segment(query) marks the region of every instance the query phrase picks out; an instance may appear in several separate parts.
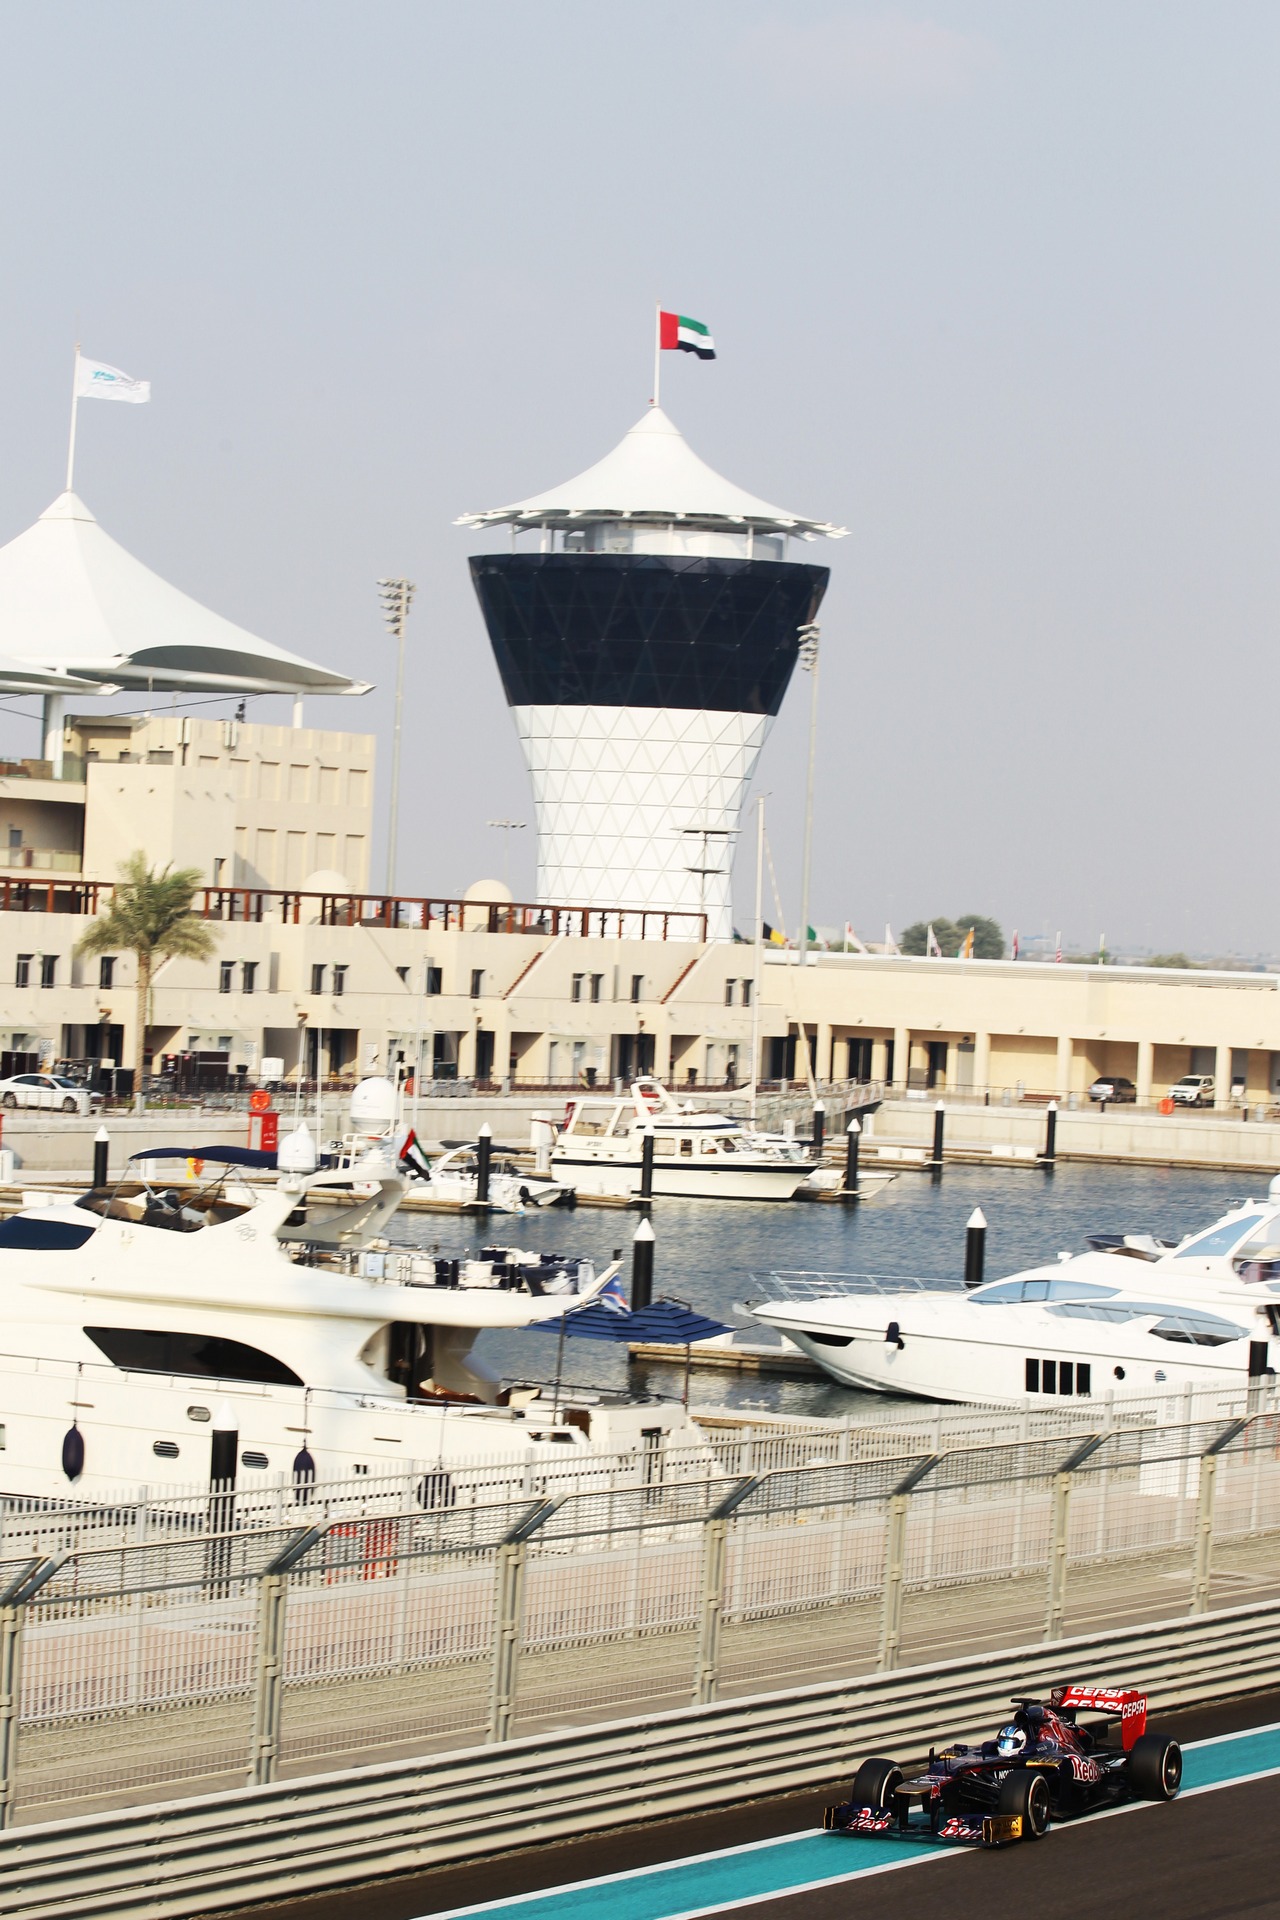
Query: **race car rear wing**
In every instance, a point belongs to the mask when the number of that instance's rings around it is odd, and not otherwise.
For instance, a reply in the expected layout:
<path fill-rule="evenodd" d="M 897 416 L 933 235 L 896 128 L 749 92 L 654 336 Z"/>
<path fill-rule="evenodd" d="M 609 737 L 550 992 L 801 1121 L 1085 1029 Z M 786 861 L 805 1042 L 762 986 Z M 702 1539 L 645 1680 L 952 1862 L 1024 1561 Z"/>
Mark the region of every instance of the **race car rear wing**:
<path fill-rule="evenodd" d="M 1132 1749 L 1146 1729 L 1147 1697 L 1135 1690 L 1101 1685 L 1069 1685 L 1054 1689 L 1050 1703 L 1059 1711 L 1089 1710 L 1120 1718 L 1122 1746 L 1126 1752 Z"/>

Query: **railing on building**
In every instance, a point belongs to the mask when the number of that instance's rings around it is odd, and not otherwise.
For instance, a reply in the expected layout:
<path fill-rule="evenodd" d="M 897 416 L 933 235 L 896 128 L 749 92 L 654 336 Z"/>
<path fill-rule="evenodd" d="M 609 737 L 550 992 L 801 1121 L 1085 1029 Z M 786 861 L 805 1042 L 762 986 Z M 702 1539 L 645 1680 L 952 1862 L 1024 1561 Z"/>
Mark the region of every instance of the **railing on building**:
<path fill-rule="evenodd" d="M 203 888 L 196 892 L 194 911 L 203 919 L 237 923 L 319 924 L 324 926 L 479 932 L 541 936 L 706 943 L 707 918 L 704 913 L 543 905 L 539 904 L 293 890 L 240 886 Z M 114 890 L 111 882 L 83 880 L 36 882 L 5 877 L 0 878 L 0 911 L 96 913 Z M 74 860 L 75 856 L 20 849 L 11 862 L 26 868 L 49 861 Z"/>
<path fill-rule="evenodd" d="M 1278 1584 L 1274 1542 L 1280 1527 L 1280 1414 L 1256 1412 L 1159 1427 L 1099 1423 L 1070 1433 L 937 1449 L 924 1440 L 876 1457 L 671 1474 L 606 1486 L 571 1476 L 467 1499 L 449 1475 L 424 1476 L 408 1504 L 377 1511 L 335 1504 L 311 1482 L 295 1485 L 274 1524 L 228 1532 L 222 1525 L 240 1491 L 206 1487 L 185 1529 L 95 1547 L 7 1542 L 0 1563 L 0 1652 L 13 1687 L 0 1688 L 0 1820 L 12 1820 L 16 1797 L 42 1807 L 239 1772 L 254 1783 L 403 1747 L 502 1740 L 540 1726 L 593 1721 L 680 1699 L 693 1703 L 938 1658 L 945 1646 L 1058 1640 L 1081 1618 L 1122 1609 L 1132 1619 L 1205 1612 L 1244 1578 L 1255 1592 Z"/>

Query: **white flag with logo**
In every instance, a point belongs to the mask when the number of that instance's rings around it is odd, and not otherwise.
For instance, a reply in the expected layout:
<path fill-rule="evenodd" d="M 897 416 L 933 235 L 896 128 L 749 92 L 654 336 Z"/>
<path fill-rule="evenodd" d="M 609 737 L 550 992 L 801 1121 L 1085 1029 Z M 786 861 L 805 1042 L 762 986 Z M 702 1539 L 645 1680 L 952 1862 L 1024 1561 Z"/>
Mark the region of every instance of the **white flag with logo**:
<path fill-rule="evenodd" d="M 76 393 L 78 397 L 96 397 L 138 404 L 149 402 L 151 395 L 150 381 L 134 379 L 119 369 L 78 356 L 76 368 Z"/>

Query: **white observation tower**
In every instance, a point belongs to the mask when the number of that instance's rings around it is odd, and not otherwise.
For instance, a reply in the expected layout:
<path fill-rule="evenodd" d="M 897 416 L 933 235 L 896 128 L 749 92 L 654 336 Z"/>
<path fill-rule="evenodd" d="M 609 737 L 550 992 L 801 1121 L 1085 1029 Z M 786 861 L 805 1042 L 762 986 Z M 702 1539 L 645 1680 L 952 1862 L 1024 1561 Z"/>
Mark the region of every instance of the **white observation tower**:
<path fill-rule="evenodd" d="M 471 558 L 472 578 L 533 781 L 538 835 L 538 899 L 543 903 L 707 915 L 709 939 L 731 937 L 730 869 L 746 787 L 797 660 L 799 629 L 814 619 L 829 578 L 827 568 L 791 559 L 792 542 L 841 535 L 845 529 L 775 509 L 705 466 L 659 406 L 652 406 L 611 453 L 576 479 L 512 506 L 462 516 L 458 524 L 479 528 L 511 527 L 511 552 Z"/>

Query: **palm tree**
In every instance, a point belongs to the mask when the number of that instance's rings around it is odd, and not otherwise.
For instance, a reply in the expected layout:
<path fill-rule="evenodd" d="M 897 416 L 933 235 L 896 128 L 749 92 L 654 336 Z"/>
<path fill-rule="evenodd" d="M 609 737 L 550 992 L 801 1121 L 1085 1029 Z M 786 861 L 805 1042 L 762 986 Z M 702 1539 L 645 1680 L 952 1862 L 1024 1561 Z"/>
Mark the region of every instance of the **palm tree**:
<path fill-rule="evenodd" d="M 197 868 L 153 870 L 140 849 L 121 864 L 111 903 L 77 943 L 76 952 L 87 955 L 131 951 L 137 963 L 137 1006 L 135 1056 L 135 1102 L 141 1112 L 151 983 L 157 964 L 171 957 L 210 958 L 217 944 L 212 929 L 192 913 L 192 897 L 204 878 Z"/>

